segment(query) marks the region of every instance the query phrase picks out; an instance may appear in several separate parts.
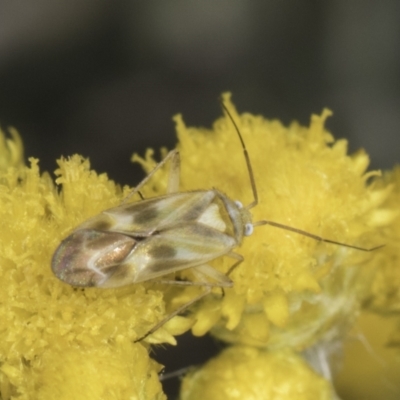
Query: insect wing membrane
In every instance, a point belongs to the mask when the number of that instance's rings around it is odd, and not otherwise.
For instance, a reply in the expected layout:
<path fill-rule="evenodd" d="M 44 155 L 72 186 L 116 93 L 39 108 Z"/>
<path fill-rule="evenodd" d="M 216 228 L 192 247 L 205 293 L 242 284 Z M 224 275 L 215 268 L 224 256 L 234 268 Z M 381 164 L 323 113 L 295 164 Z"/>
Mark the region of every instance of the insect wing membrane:
<path fill-rule="evenodd" d="M 171 194 L 120 206 L 106 211 L 102 213 L 111 220 L 110 230 L 134 236 L 147 236 L 156 231 L 167 229 L 179 224 L 197 220 L 215 198 L 215 191 L 201 191 L 178 193 Z"/>
<path fill-rule="evenodd" d="M 139 242 L 133 251 L 125 261 L 120 269 L 110 278 L 114 281 L 116 280 L 125 281 L 124 271 L 132 270 L 136 270 L 136 282 L 144 281 L 155 278 L 174 272 L 204 264 L 227 253 L 237 244 L 234 238 L 206 225 L 194 222 L 185 224 L 159 233 Z"/>
<path fill-rule="evenodd" d="M 143 211 L 147 212 L 153 207 L 160 207 L 164 217 L 154 220 L 153 232 L 145 236 L 136 235 L 137 245 L 114 273 L 102 287 L 116 287 L 149 280 L 174 272 L 202 265 L 229 252 L 241 242 L 234 234 L 235 228 L 232 219 L 233 203 L 227 208 L 226 198 L 219 191 L 209 190 L 170 195 L 135 204 L 133 208 L 127 207 L 118 208 L 106 211 L 109 215 L 113 214 L 116 219 L 119 212 L 137 212 L 136 204 Z M 127 232 L 126 234 L 135 235 L 137 232 Z M 240 212 L 236 208 L 236 213 Z"/>
<path fill-rule="evenodd" d="M 60 244 L 53 256 L 52 263 L 52 269 L 54 274 L 61 280 L 73 286 L 98 286 L 103 287 L 121 263 L 130 253 L 137 243 L 133 238 L 114 232 L 105 232 L 85 229 L 75 231 L 64 240 Z"/>
<path fill-rule="evenodd" d="M 196 192 L 176 193 L 122 205 L 104 211 L 98 215 L 87 220 L 77 227 L 76 230 L 94 230 L 107 232 L 108 231 L 120 233 L 134 237 L 148 237 L 154 232 L 158 230 L 170 227 L 185 221 L 195 220 L 207 207 L 213 199 L 215 195 L 213 191 L 198 191 Z"/>

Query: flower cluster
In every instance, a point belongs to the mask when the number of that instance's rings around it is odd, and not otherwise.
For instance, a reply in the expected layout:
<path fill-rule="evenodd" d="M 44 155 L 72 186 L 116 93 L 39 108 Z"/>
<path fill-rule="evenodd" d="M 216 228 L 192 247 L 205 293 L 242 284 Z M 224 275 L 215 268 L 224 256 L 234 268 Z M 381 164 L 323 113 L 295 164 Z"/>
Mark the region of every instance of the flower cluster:
<path fill-rule="evenodd" d="M 117 399 L 136 398 L 141 399 L 164 398 L 158 379 L 159 366 L 148 357 L 148 351 L 141 343 L 132 343 L 153 326 L 164 314 L 164 303 L 160 292 L 147 291 L 140 285 L 114 290 L 77 289 L 62 283 L 55 278 L 49 268 L 52 254 L 62 238 L 79 222 L 121 201 L 123 191 L 104 175 L 99 175 L 90 170 L 88 161 L 79 156 L 59 160 L 57 183 L 62 184 L 63 189 L 60 193 L 47 173 L 40 174 L 37 160 L 30 158 L 30 166 L 23 166 L 21 157 L 22 149 L 18 137 L 14 131 L 14 140 L 1 138 L 1 159 L 3 163 L 0 180 L 0 277 L 2 284 L 0 295 L 0 391 L 2 399 L 59 399 L 98 398 Z M 160 341 L 175 343 L 172 334 L 181 333 L 177 328 L 159 330 Z"/>
<path fill-rule="evenodd" d="M 17 133 L 11 130 L 12 140 L 0 134 L 0 275 L 2 283 L 0 294 L 0 393 L 3 400 L 9 399 L 52 398 L 164 399 L 157 376 L 160 367 L 148 357 L 148 343 L 175 343 L 174 336 L 191 328 L 195 336 L 210 332 L 232 346 L 200 371 L 189 374 L 184 381 L 182 399 L 211 398 L 257 398 L 257 391 L 276 393 L 290 387 L 281 398 L 291 398 L 301 392 L 304 399 L 333 399 L 332 356 L 343 344 L 360 313 L 398 314 L 400 310 L 400 278 L 398 241 L 400 237 L 400 169 L 387 173 L 367 172 L 368 156 L 363 150 L 348 156 L 346 141 L 334 139 L 324 126 L 329 110 L 313 116 L 308 128 L 293 122 L 290 126 L 249 114 L 238 115 L 227 93 L 223 101 L 241 132 L 249 154 L 260 203 L 252 209 L 253 222 L 268 220 L 302 230 L 327 239 L 368 249 L 381 244 L 386 246 L 370 252 L 315 240 L 297 233 L 267 225 L 260 226 L 235 250 L 245 258 L 230 276 L 235 285 L 223 292 L 218 288 L 192 307 L 188 318 L 176 317 L 141 342 L 135 342 L 171 312 L 205 290 L 198 286 L 169 287 L 147 283 L 107 290 L 95 288 L 76 289 L 57 280 L 50 271 L 51 257 L 58 244 L 80 223 L 104 210 L 119 205 L 130 191 L 91 170 L 88 161 L 79 156 L 59 160 L 55 184 L 47 173 L 40 173 L 37 160 L 29 158 L 30 166 L 24 166 L 21 142 Z M 212 130 L 186 127 L 181 116 L 175 117 L 182 163 L 180 191 L 215 188 L 246 205 L 254 200 L 246 163 L 232 120 L 226 115 L 215 122 Z M 165 194 L 169 170 L 167 165 L 156 174 L 141 192 L 145 198 Z M 135 154 L 134 159 L 149 173 L 156 164 L 150 149 L 143 159 Z M 233 259 L 223 256 L 210 264 L 223 273 L 229 271 Z M 391 344 L 400 345 L 400 331 L 392 330 Z M 189 268 L 180 274 L 180 279 L 195 280 Z M 393 368 L 400 369 L 394 360 Z"/>

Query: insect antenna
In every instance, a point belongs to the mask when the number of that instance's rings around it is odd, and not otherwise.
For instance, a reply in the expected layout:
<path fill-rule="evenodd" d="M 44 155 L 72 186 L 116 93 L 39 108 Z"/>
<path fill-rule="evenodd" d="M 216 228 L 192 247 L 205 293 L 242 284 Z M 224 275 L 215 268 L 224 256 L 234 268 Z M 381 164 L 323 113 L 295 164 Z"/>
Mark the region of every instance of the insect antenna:
<path fill-rule="evenodd" d="M 264 220 L 253 223 L 253 227 L 257 226 L 268 225 L 272 226 L 302 235 L 313 239 L 317 241 L 322 242 L 328 243 L 367 252 L 376 250 L 385 246 L 384 244 L 380 245 L 370 248 L 365 248 L 336 241 L 328 239 L 322 237 L 297 228 L 296 228 L 272 221 L 267 220 Z M 232 115 L 222 100 L 221 99 L 221 104 L 224 110 L 233 124 L 240 140 L 245 158 L 250 180 L 254 200 L 249 205 L 244 208 L 250 209 L 256 206 L 259 201 L 257 189 L 255 181 L 254 176 L 253 170 L 248 152 L 245 143 L 238 127 Z"/>
<path fill-rule="evenodd" d="M 324 238 L 297 228 L 295 228 L 282 224 L 272 221 L 266 220 L 262 220 L 264 221 L 259 221 L 253 224 L 253 226 L 271 225 L 280 229 L 288 230 L 289 231 L 308 237 L 320 242 L 324 242 L 328 243 L 342 246 L 368 252 L 376 250 L 385 246 L 384 244 L 380 245 L 370 248 L 365 248 L 336 241 Z"/>
<path fill-rule="evenodd" d="M 255 182 L 253 170 L 248 152 L 246 146 L 239 129 L 235 121 L 230 112 L 222 100 L 221 99 L 221 104 L 224 110 L 233 124 L 240 140 L 245 158 L 251 186 L 253 195 L 253 201 L 248 205 L 245 208 L 249 210 L 254 207 L 258 204 L 258 195 L 257 188 Z"/>

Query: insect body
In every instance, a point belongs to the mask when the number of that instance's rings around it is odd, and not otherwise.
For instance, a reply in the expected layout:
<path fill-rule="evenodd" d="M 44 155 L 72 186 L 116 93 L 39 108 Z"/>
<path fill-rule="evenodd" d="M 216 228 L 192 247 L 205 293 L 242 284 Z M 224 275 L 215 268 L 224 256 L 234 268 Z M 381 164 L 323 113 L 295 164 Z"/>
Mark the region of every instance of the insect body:
<path fill-rule="evenodd" d="M 231 286 L 231 280 L 226 276 L 204 264 L 223 255 L 230 255 L 230 251 L 241 244 L 243 236 L 251 231 L 251 214 L 237 202 L 232 201 L 220 192 L 215 190 L 175 193 L 123 205 L 105 211 L 77 227 L 74 232 L 63 241 L 55 252 L 52 263 L 52 269 L 56 276 L 67 283 L 74 286 L 118 287 L 162 277 L 169 273 L 195 267 L 197 274 L 213 278 L 219 282 L 218 286 Z"/>

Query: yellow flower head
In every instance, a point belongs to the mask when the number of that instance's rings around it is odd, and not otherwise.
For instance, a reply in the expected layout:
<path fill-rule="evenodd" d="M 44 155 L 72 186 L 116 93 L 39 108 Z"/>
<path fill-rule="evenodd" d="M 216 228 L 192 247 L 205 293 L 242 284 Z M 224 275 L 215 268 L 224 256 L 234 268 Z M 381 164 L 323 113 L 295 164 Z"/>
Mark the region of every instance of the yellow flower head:
<path fill-rule="evenodd" d="M 300 400 L 333 400 L 337 398 L 330 383 L 314 372 L 301 357 L 292 351 L 286 350 L 271 352 L 252 347 L 240 346 L 232 346 L 210 361 L 203 368 L 189 374 L 183 381 L 181 395 L 181 400 L 222 399 L 236 399 L 257 400 L 261 399 Z"/>
<path fill-rule="evenodd" d="M 380 252 L 380 257 L 376 259 L 377 269 L 370 296 L 366 305 L 370 309 L 383 313 L 400 313 L 400 254 L 399 250 L 400 234 L 400 212 L 399 208 L 400 200 L 400 167 L 398 166 L 392 171 L 384 173 L 382 186 L 390 185 L 393 189 L 384 204 L 386 208 L 397 211 L 394 221 L 384 229 L 382 235 L 385 246 Z"/>
<path fill-rule="evenodd" d="M 146 292 L 142 285 L 113 290 L 76 289 L 59 281 L 51 272 L 50 265 L 52 254 L 59 243 L 79 222 L 111 206 L 118 204 L 122 197 L 122 191 L 104 175 L 99 175 L 89 169 L 89 162 L 78 156 L 59 161 L 58 182 L 63 184 L 62 192 L 58 193 L 49 175 L 39 173 L 38 161 L 30 158 L 30 166 L 26 167 L 16 154 L 22 155 L 22 148 L 18 136 L 14 135 L 14 141 L 4 139 L 4 135 L 0 132 L 0 158 L 2 166 L 0 173 L 0 277 L 2 284 L 0 295 L 0 396 L 3 400 L 40 398 L 44 399 L 164 399 L 157 373 L 161 367 L 149 359 L 147 349 L 134 341 L 145 333 L 160 319 L 165 315 L 161 292 Z M 159 331 L 159 341 L 174 342 L 172 335 L 179 332 L 173 327 Z"/>
<path fill-rule="evenodd" d="M 2 399 L 29 399 L 33 393 L 43 400 L 56 398 L 159 399 L 164 397 L 157 379 L 158 365 L 149 359 L 144 342 L 134 343 L 172 311 L 188 302 L 204 290 L 201 286 L 171 286 L 149 283 L 130 285 L 118 289 L 75 288 L 58 280 L 50 270 L 51 258 L 59 243 L 81 223 L 107 209 L 118 206 L 129 192 L 129 188 L 122 189 L 103 174 L 92 172 L 88 161 L 79 156 L 59 160 L 56 183 L 63 188 L 59 191 L 48 174 L 39 174 L 38 160 L 30 159 L 30 166 L 24 166 L 20 138 L 13 132 L 13 140 L 0 136 L 0 274 L 2 285 L 0 293 L 0 393 Z M 210 330 L 225 341 L 274 348 L 277 352 L 281 348 L 304 349 L 319 341 L 335 340 L 346 332 L 356 316 L 362 302 L 371 296 L 371 287 L 382 251 L 366 252 L 317 241 L 293 232 L 266 225 L 255 227 L 255 231 L 235 251 L 245 259 L 231 274 L 233 288 L 223 290 L 217 288 L 194 307 L 190 320 L 180 317 L 174 318 L 145 340 L 152 343 L 175 343 L 174 336 L 192 327 L 194 334 L 201 335 Z M 367 248 L 382 244 L 382 229 L 397 217 L 392 203 L 386 203 L 391 185 L 385 181 L 367 182 L 378 173 L 365 173 L 369 159 L 363 151 L 348 157 L 346 140 L 335 141 L 323 126 L 330 112 L 326 110 L 319 116 L 313 116 L 309 128 L 295 123 L 286 128 L 279 122 L 248 114 L 238 115 L 227 94 L 223 99 L 244 138 L 253 168 L 259 199 L 258 205 L 251 210 L 254 222 L 268 220 L 300 229 L 325 238 Z M 181 191 L 217 189 L 246 206 L 254 200 L 243 152 L 232 122 L 227 116 L 216 121 L 212 130 L 187 128 L 179 115 L 176 120 L 181 157 Z M 146 198 L 166 193 L 168 167 L 156 173 L 140 193 Z M 232 257 L 221 257 L 210 264 L 226 274 L 233 264 Z M 156 164 L 150 150 L 144 159 L 134 156 L 149 172 Z M 181 279 L 196 280 L 190 269 L 179 274 Z"/>
<path fill-rule="evenodd" d="M 394 347 L 400 348 L 400 249 L 399 245 L 400 241 L 400 167 L 398 166 L 391 171 L 386 172 L 383 177 L 382 187 L 389 184 L 393 189 L 383 206 L 391 210 L 395 215 L 393 222 L 384 228 L 382 235 L 383 240 L 386 245 L 379 253 L 379 257 L 374 260 L 373 264 L 376 271 L 372 284 L 370 294 L 365 302 L 365 306 L 366 310 L 375 312 L 387 319 L 390 317 L 397 319 L 397 327 L 388 339 L 388 343 Z M 376 330 L 381 329 L 380 325 L 376 325 Z M 393 324 L 393 320 L 386 323 Z"/>
<path fill-rule="evenodd" d="M 0 170 L 3 174 L 8 168 L 12 167 L 19 168 L 23 167 L 23 148 L 22 141 L 18 133 L 15 129 L 11 128 L 10 127 L 9 131 L 12 137 L 11 139 L 7 139 L 5 135 L 3 134 L 0 135 Z"/>
<path fill-rule="evenodd" d="M 226 341 L 273 347 L 290 346 L 300 348 L 307 347 L 325 335 L 338 335 L 345 331 L 356 315 L 362 300 L 369 290 L 372 268 L 365 267 L 380 251 L 366 252 L 320 242 L 295 233 L 269 226 L 258 226 L 252 236 L 243 239 L 243 243 L 236 251 L 244 256 L 244 261 L 231 274 L 235 286 L 223 294 L 218 290 L 204 300 L 195 314 L 194 334 L 201 335 L 209 330 Z M 325 109 L 321 116 L 314 115 L 308 128 L 295 123 L 286 128 L 279 122 L 248 114 L 239 115 L 230 101 L 230 95 L 225 95 L 224 100 L 244 139 L 253 168 L 260 203 L 252 209 L 253 221 L 270 220 L 306 231 L 333 240 L 367 248 L 382 244 L 379 227 L 389 222 L 393 215 L 380 209 L 381 204 L 389 194 L 389 188 L 384 185 L 368 184 L 367 179 L 379 175 L 376 171 L 367 173 L 368 157 L 362 150 L 351 156 L 347 155 L 347 141 L 335 140 L 324 127 L 325 119 L 332 114 Z M 254 200 L 242 149 L 232 122 L 227 115 L 216 121 L 212 130 L 186 127 L 180 115 L 176 120 L 182 164 L 181 191 L 217 188 L 229 197 L 246 205 Z M 145 193 L 145 198 L 165 192 L 168 170 L 164 170 L 165 177 L 160 173 Z M 181 294 L 177 288 L 173 296 L 175 305 L 185 303 L 199 288 L 188 288 Z M 225 256 L 212 264 L 221 271 L 227 272 L 233 263 L 231 258 Z M 153 153 L 149 152 L 144 159 L 134 156 L 149 172 L 154 166 Z"/>

